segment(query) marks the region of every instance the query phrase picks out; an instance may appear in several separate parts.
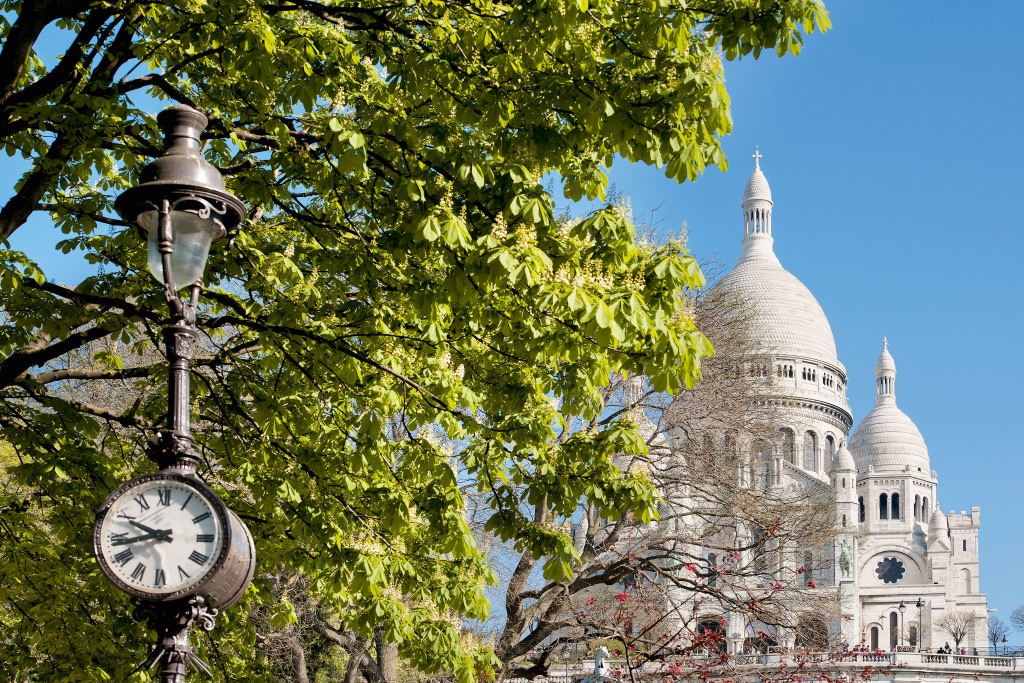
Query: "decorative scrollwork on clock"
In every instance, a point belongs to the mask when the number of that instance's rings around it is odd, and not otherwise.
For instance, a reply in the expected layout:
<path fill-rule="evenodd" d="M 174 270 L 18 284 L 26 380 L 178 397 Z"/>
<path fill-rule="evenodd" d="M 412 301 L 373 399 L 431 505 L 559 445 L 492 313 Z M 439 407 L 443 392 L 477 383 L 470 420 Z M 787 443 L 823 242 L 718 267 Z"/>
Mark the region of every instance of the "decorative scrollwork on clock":
<path fill-rule="evenodd" d="M 883 558 L 878 564 L 875 570 L 875 573 L 879 580 L 885 583 L 896 583 L 903 578 L 905 572 L 905 568 L 901 560 L 895 557 Z"/>

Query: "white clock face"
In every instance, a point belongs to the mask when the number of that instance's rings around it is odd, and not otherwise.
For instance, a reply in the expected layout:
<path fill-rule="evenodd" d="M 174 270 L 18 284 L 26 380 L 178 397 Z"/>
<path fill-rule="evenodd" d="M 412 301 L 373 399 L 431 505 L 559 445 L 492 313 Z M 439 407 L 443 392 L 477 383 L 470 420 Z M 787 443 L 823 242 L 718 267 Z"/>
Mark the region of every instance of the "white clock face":
<path fill-rule="evenodd" d="M 200 491 L 186 483 L 170 479 L 154 479 L 130 488 L 113 502 L 104 517 L 100 529 L 99 548 L 111 572 L 119 579 L 136 590 L 152 594 L 167 594 L 185 590 L 201 581 L 214 567 L 223 545 L 224 532 L 220 518 L 211 502 Z"/>

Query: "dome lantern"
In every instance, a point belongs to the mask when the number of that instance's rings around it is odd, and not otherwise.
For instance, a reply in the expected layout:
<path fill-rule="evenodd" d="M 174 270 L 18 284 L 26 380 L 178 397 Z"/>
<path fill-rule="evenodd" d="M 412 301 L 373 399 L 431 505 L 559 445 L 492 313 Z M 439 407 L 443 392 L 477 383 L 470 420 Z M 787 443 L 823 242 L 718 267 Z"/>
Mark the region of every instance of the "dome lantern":
<path fill-rule="evenodd" d="M 895 404 L 895 398 L 894 387 L 896 371 L 894 360 L 888 350 L 887 342 L 887 338 L 883 338 L 883 349 L 876 363 L 875 375 L 876 377 L 876 405 L 881 405 L 884 403 L 890 403 Z"/>
<path fill-rule="evenodd" d="M 756 148 L 752 157 L 755 161 L 755 168 L 747 182 L 742 205 L 744 217 L 744 238 L 743 242 L 744 256 L 755 257 L 759 255 L 774 256 L 772 249 L 772 208 L 773 204 L 770 187 L 759 165 L 759 161 L 763 156 Z"/>

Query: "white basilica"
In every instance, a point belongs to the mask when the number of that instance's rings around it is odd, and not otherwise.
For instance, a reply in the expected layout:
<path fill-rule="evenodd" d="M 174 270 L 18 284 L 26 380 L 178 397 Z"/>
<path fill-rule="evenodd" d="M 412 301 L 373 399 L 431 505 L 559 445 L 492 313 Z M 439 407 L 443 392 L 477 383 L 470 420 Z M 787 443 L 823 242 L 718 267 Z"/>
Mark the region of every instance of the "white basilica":
<path fill-rule="evenodd" d="M 972 610 L 979 619 L 961 645 L 985 651 L 987 628 L 986 597 L 979 592 L 979 507 L 967 512 L 943 514 L 938 505 L 937 474 L 931 467 L 925 441 L 913 421 L 896 406 L 896 366 L 885 339 L 875 369 L 876 398 L 874 406 L 850 435 L 854 420 L 846 397 L 847 373 L 838 356 L 829 321 L 811 292 L 781 265 L 773 250 L 771 191 L 755 152 L 755 168 L 746 185 L 742 205 L 744 221 L 743 252 L 734 268 L 716 285 L 750 309 L 750 322 L 761 352 L 772 359 L 770 391 L 780 417 L 781 447 L 774 455 L 773 472 L 776 482 L 835 487 L 841 531 L 835 551 L 834 578 L 842 597 L 843 618 L 837 635 L 852 647 L 862 644 L 873 649 L 891 650 L 899 642 L 934 649 L 952 639 L 937 625 L 942 616 L 955 610 Z M 728 632 L 744 631 L 742 623 L 728 623 Z"/>

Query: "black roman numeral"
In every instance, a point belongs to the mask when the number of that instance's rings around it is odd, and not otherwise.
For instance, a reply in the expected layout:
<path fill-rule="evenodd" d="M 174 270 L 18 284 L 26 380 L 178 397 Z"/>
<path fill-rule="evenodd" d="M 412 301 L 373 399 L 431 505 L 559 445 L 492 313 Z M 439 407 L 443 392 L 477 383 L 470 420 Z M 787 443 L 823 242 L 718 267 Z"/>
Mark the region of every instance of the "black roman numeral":
<path fill-rule="evenodd" d="M 193 550 L 188 559 L 195 563 L 200 565 L 204 563 L 209 559 L 208 555 L 203 554 L 196 550 Z"/>
<path fill-rule="evenodd" d="M 204 543 L 202 542 L 211 543 L 214 541 L 214 534 L 197 534 L 197 542 Z"/>
<path fill-rule="evenodd" d="M 131 578 L 136 580 L 141 581 L 144 575 L 146 565 L 140 562 L 136 566 L 132 571 Z"/>
<path fill-rule="evenodd" d="M 122 511 L 117 514 L 117 518 L 121 518 L 129 520 L 134 520 L 136 516 L 129 515 Z"/>
<path fill-rule="evenodd" d="M 205 512 L 193 518 L 193 522 L 197 524 L 211 517 L 211 515 L 209 512 Z"/>
<path fill-rule="evenodd" d="M 127 537 L 127 532 L 117 533 L 112 532 L 111 535 L 111 540 L 124 539 Z"/>
<path fill-rule="evenodd" d="M 143 493 L 140 495 L 135 497 L 135 501 L 139 504 L 142 510 L 148 510 L 150 506 Z"/>
<path fill-rule="evenodd" d="M 193 496 L 194 495 L 191 492 L 186 499 L 182 504 L 180 509 L 185 509 L 185 508 Z"/>
<path fill-rule="evenodd" d="M 186 578 L 184 579 L 190 578 L 190 576 L 179 564 L 178 568 L 179 574 L 179 578 Z"/>
<path fill-rule="evenodd" d="M 133 557 L 133 550 L 129 548 L 122 551 L 114 556 L 114 560 L 123 566 L 125 564 Z"/>
<path fill-rule="evenodd" d="M 170 487 L 157 490 L 159 501 L 159 505 L 164 506 L 169 506 L 171 501 L 171 488 Z"/>
<path fill-rule="evenodd" d="M 165 577 L 164 570 L 159 568 L 155 570 L 155 575 L 154 586 L 159 588 L 165 586 Z"/>

